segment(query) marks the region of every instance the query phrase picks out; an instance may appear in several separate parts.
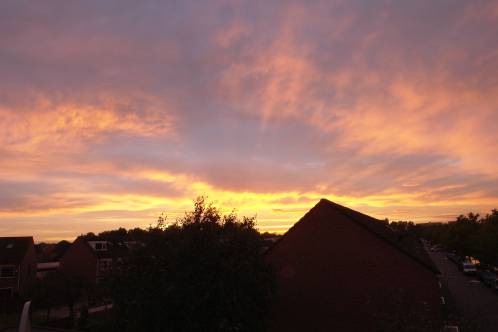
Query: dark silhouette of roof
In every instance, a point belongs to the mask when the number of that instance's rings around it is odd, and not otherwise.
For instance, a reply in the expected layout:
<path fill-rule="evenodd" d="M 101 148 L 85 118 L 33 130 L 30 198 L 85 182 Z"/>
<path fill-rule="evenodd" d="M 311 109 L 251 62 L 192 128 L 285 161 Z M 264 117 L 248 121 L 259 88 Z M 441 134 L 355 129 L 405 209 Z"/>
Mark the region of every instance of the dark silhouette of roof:
<path fill-rule="evenodd" d="M 57 243 L 41 243 L 36 245 L 37 252 L 38 256 L 38 262 L 50 262 L 59 261 L 66 251 L 70 248 L 71 244 L 70 242 L 64 240 Z"/>
<path fill-rule="evenodd" d="M 285 331 L 439 331 L 442 325 L 443 315 L 440 298 L 441 294 L 436 275 L 438 271 L 424 250 L 422 244 L 416 236 L 395 232 L 387 223 L 332 202 L 322 199 L 267 251 L 265 258 L 275 271 L 276 290 L 272 305 L 269 331 L 277 332 Z"/>
<path fill-rule="evenodd" d="M 312 209 L 285 234 L 275 243 L 275 245 L 285 237 L 290 232 L 294 231 L 297 226 L 304 221 L 309 214 L 314 210 L 319 210 L 331 208 L 338 212 L 351 221 L 356 223 L 383 240 L 390 245 L 396 248 L 434 273 L 439 274 L 440 272 L 434 264 L 424 249 L 419 239 L 411 234 L 399 234 L 393 231 L 386 222 L 380 220 L 325 199 L 321 199 Z"/>
<path fill-rule="evenodd" d="M 76 239 L 76 241 L 83 241 L 98 259 L 105 258 L 120 258 L 125 257 L 129 255 L 130 251 L 128 247 L 124 242 L 110 241 L 105 238 L 94 235 L 90 236 L 86 235 L 85 236 L 81 236 Z M 91 241 L 106 242 L 107 245 L 106 250 L 101 250 L 97 251 L 92 248 L 89 243 Z"/>
<path fill-rule="evenodd" d="M 0 237 L 0 264 L 20 264 L 24 258 L 29 247 L 29 245 L 33 243 L 33 237 Z"/>

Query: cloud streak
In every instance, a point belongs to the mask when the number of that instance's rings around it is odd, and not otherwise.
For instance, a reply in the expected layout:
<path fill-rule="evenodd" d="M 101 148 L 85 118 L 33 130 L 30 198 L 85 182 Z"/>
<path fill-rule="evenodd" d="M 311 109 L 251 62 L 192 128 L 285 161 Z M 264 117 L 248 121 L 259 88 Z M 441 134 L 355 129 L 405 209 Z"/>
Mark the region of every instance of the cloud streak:
<path fill-rule="evenodd" d="M 275 1 L 215 1 L 208 3 L 135 1 L 66 3 L 40 1 L 29 6 L 15 0 L 0 3 L 0 227 L 3 234 L 23 234 L 34 229 L 42 239 L 68 238 L 80 232 L 120 226 L 147 225 L 162 211 L 180 214 L 196 195 L 207 194 L 225 208 L 238 207 L 241 213 L 258 215 L 260 228 L 283 231 L 322 196 L 380 217 L 417 220 L 444 220 L 471 209 L 482 213 L 498 205 L 497 177 L 498 111 L 498 2 L 432 1 L 403 2 L 359 1 L 315 1 L 282 3 Z"/>

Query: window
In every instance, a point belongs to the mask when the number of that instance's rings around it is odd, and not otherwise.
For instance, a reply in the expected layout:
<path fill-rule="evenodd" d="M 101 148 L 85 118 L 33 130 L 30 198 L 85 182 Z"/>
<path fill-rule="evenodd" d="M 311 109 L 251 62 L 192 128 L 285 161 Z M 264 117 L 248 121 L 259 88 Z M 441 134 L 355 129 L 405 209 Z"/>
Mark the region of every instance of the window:
<path fill-rule="evenodd" d="M 106 248 L 106 243 L 104 242 L 96 242 L 95 245 L 95 250 L 98 251 L 104 251 L 108 248 Z"/>
<path fill-rule="evenodd" d="M 105 259 L 99 259 L 99 271 L 102 272 L 106 271 L 110 269 L 111 269 L 112 261 L 112 259 L 103 258 Z"/>
<path fill-rule="evenodd" d="M 0 266 L 0 278 L 14 278 L 15 276 L 15 267 L 13 266 Z"/>

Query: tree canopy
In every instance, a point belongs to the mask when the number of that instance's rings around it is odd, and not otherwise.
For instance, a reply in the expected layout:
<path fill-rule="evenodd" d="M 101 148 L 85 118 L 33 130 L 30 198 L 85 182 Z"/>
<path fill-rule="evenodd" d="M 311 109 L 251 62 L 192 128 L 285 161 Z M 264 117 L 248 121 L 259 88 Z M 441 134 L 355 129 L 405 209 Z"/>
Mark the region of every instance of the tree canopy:
<path fill-rule="evenodd" d="M 157 226 L 148 230 L 147 243 L 132 256 L 124 271 L 114 278 L 113 295 L 116 319 L 113 324 L 117 331 L 260 331 L 264 329 L 265 319 L 268 315 L 273 285 L 272 273 L 262 254 L 265 244 L 264 239 L 255 228 L 255 218 L 239 217 L 235 213 L 225 214 L 201 197 L 194 202 L 194 209 L 169 226 L 165 226 L 165 216 L 161 217 Z"/>
<path fill-rule="evenodd" d="M 420 235 L 436 243 L 441 243 L 451 250 L 455 250 L 460 256 L 472 256 L 478 259 L 485 264 L 498 265 L 498 210 L 494 209 L 490 213 L 483 217 L 471 212 L 466 215 L 461 215 L 453 222 L 444 224 L 438 223 L 420 226 L 418 228 Z"/>

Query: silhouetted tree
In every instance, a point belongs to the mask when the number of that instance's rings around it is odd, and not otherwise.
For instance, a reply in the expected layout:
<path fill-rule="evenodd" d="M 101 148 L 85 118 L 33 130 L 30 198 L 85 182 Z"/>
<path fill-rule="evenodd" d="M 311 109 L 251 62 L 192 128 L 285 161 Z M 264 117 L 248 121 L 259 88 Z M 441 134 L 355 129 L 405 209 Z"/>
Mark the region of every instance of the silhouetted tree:
<path fill-rule="evenodd" d="M 415 225 L 413 222 L 409 221 L 394 221 L 389 224 L 390 228 L 397 233 L 401 234 L 407 232 L 411 233 L 415 233 Z"/>
<path fill-rule="evenodd" d="M 175 223 L 167 227 L 149 228 L 150 235 L 148 244 L 134 254 L 125 272 L 116 278 L 113 291 L 114 305 L 116 318 L 114 324 L 115 330 L 124 331 L 262 331 L 268 314 L 273 284 L 272 274 L 261 253 L 264 246 L 264 240 L 255 228 L 254 218 L 239 218 L 234 212 L 223 216 L 220 211 L 200 197 L 195 202 L 193 211 L 187 213 Z"/>
<path fill-rule="evenodd" d="M 448 223 L 437 223 L 426 225 L 416 227 L 418 233 L 432 242 L 442 244 L 448 248 L 455 251 L 462 256 L 472 256 L 478 258 L 483 264 L 489 264 L 498 265 L 498 212 L 495 208 L 491 213 L 482 218 L 477 214 L 471 212 L 466 215 L 461 215 L 457 217 L 456 221 Z"/>

